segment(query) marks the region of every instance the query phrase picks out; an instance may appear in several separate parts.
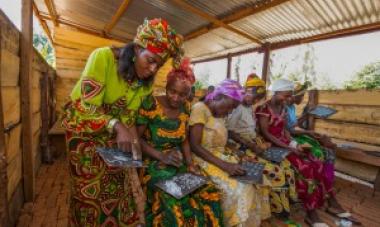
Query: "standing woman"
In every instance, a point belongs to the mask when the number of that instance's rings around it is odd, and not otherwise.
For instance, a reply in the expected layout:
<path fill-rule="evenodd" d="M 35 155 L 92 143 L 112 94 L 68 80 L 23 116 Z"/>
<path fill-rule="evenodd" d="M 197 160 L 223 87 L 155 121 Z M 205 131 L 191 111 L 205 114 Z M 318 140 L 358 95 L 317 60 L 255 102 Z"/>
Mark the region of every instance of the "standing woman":
<path fill-rule="evenodd" d="M 71 183 L 70 222 L 72 226 L 135 226 L 140 222 L 136 209 L 137 205 L 133 198 L 132 189 L 133 184 L 138 183 L 132 181 L 128 172 L 122 169 L 107 166 L 96 152 L 96 147 L 109 147 L 116 146 L 126 152 L 130 152 L 133 144 L 139 151 L 139 142 L 135 125 L 136 113 L 143 98 L 151 94 L 153 77 L 159 68 L 169 57 L 173 57 L 176 63 L 180 62 L 182 52 L 182 38 L 162 19 L 155 19 L 151 20 L 145 20 L 143 25 L 139 26 L 134 41 L 121 48 L 115 48 L 107 47 L 96 49 L 90 56 L 80 79 L 71 93 L 70 102 L 65 105 L 64 110 L 63 126 L 66 130 L 66 136 Z"/>

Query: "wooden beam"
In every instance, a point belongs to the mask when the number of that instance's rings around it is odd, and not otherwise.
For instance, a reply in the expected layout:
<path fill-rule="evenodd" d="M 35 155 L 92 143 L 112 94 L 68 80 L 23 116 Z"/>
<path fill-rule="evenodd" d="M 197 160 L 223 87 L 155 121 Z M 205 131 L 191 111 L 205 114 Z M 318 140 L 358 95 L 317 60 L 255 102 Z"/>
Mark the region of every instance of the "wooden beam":
<path fill-rule="evenodd" d="M 40 24 L 44 31 L 51 43 L 53 46 L 53 41 L 50 30 L 47 25 L 46 21 L 42 19 L 41 18 L 40 12 L 39 11 L 34 1 L 33 2 L 33 11 L 35 15 L 39 21 Z"/>
<path fill-rule="evenodd" d="M 194 61 L 192 61 L 192 64 L 195 64 L 207 62 L 224 59 L 229 57 L 227 56 L 229 56 L 233 57 L 241 55 L 255 52 L 259 52 L 262 51 L 263 48 L 261 47 L 253 47 L 255 48 L 250 48 L 245 50 L 232 53 L 229 53 L 224 55 L 208 58 L 198 60 Z"/>
<path fill-rule="evenodd" d="M 311 109 L 317 106 L 318 104 L 318 90 L 310 90 L 309 93 L 308 108 Z M 314 130 L 315 128 L 315 117 L 313 115 L 309 115 L 307 121 L 308 119 L 307 125 L 308 123 L 308 130 Z"/>
<path fill-rule="evenodd" d="M 2 79 L 1 71 L 2 73 L 1 67 L 2 63 L 1 65 L 2 55 L 1 57 L 2 49 L 2 38 L 1 27 L 0 30 L 0 184 L 2 188 L 0 191 L 0 226 L 9 226 L 9 220 L 8 195 L 8 183 L 7 164 L 7 160 L 5 147 L 4 122 L 3 112 L 2 99 L 2 89 L 1 77 Z"/>
<path fill-rule="evenodd" d="M 267 85 L 269 81 L 270 82 L 269 74 L 270 62 L 270 45 L 269 43 L 265 43 L 263 46 L 264 55 L 263 58 L 262 78 L 262 80 L 264 80 Z"/>
<path fill-rule="evenodd" d="M 32 202 L 34 199 L 34 189 L 35 185 L 34 170 L 33 144 L 32 137 L 33 139 L 32 128 L 32 107 L 30 98 L 32 93 L 32 74 L 33 52 L 33 23 L 32 0 L 22 0 L 22 17 L 20 43 L 20 66 L 21 64 L 20 73 L 20 78 L 22 109 L 21 113 L 22 123 L 22 143 L 23 165 L 23 170 L 24 192 L 26 202 Z"/>
<path fill-rule="evenodd" d="M 227 58 L 227 78 L 230 79 L 231 77 L 231 72 L 232 62 L 232 58 L 230 54 Z"/>
<path fill-rule="evenodd" d="M 40 80 L 40 88 L 41 95 L 40 93 L 41 103 L 41 119 L 42 121 L 40 142 L 42 154 L 42 159 L 44 163 L 49 163 L 49 164 L 53 163 L 53 158 L 49 145 L 48 135 L 49 129 L 49 111 L 50 113 L 49 106 L 49 72 L 43 72 L 41 77 Z"/>
<path fill-rule="evenodd" d="M 380 31 L 380 21 L 375 23 L 369 24 L 352 28 L 340 30 L 323 34 L 313 36 L 301 39 L 292 40 L 283 42 L 271 43 L 271 51 L 275 50 L 303 44 L 315 42 L 325 40 L 344 37 L 369 33 L 373 32 Z M 231 53 L 226 54 L 215 57 L 207 58 L 191 62 L 194 64 L 207 62 L 226 58 L 229 55 L 233 56 L 237 56 L 242 54 L 246 54 L 250 53 L 263 51 L 263 46 L 259 47 L 252 48 L 242 51 Z"/>
<path fill-rule="evenodd" d="M 239 20 L 245 17 L 253 15 L 261 12 L 289 1 L 291 0 L 268 0 L 266 1 L 261 1 L 257 4 L 254 5 L 250 7 L 245 7 L 234 12 L 226 16 L 221 18 L 220 21 L 226 24 L 229 24 Z M 221 26 L 215 23 L 211 23 L 209 24 L 189 33 L 185 35 L 185 39 L 187 40 L 192 39 L 204 34 Z"/>
<path fill-rule="evenodd" d="M 127 9 L 131 1 L 132 0 L 124 0 L 113 16 L 109 24 L 106 25 L 104 29 L 105 33 L 110 33 L 111 31 L 118 22 L 123 15 Z"/>
<path fill-rule="evenodd" d="M 48 10 L 49 14 L 52 19 L 54 26 L 59 26 L 58 19 L 58 15 L 55 7 L 54 0 L 44 0 L 46 6 Z"/>
<path fill-rule="evenodd" d="M 308 37 L 301 39 L 292 40 L 283 42 L 273 43 L 272 46 L 272 50 L 275 49 L 279 49 L 288 47 L 296 45 L 304 44 L 319 41 L 326 40 L 330 39 L 346 37 L 347 36 L 358 35 L 373 32 L 379 31 L 380 29 L 380 22 L 375 22 L 377 23 L 373 23 L 355 27 L 343 29 L 335 31 Z"/>
<path fill-rule="evenodd" d="M 182 0 L 172 0 L 172 2 L 173 2 L 185 10 L 197 15 L 217 25 L 235 33 L 241 36 L 246 38 L 251 41 L 255 43 L 262 44 L 262 42 L 257 38 L 240 30 L 233 27 L 214 17 L 204 12 L 189 4 Z"/>
<path fill-rule="evenodd" d="M 132 41 L 131 39 L 123 38 L 118 36 L 105 34 L 104 31 L 98 30 L 97 29 L 86 25 L 82 25 L 71 21 L 62 19 L 58 19 L 57 21 L 61 24 L 74 28 L 79 31 L 87 34 L 94 35 L 100 37 L 117 41 L 125 43 Z M 48 16 L 45 15 L 41 15 L 41 18 L 45 20 L 52 20 L 52 18 Z"/>

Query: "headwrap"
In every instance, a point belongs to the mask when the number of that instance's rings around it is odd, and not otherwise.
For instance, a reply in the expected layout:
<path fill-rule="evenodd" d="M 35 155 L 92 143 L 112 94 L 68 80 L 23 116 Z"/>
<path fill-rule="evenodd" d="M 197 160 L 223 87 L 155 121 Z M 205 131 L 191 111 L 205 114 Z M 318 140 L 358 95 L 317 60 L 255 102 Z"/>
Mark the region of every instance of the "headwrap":
<path fill-rule="evenodd" d="M 218 96 L 220 95 L 224 95 L 229 97 L 240 102 L 243 100 L 244 95 L 244 91 L 240 84 L 236 81 L 235 80 L 225 79 L 217 86 L 213 92 L 209 93 L 206 97 L 206 101 L 213 100 Z"/>
<path fill-rule="evenodd" d="M 179 67 L 177 68 L 172 69 L 167 76 L 167 82 L 171 82 L 175 80 L 180 80 L 189 85 L 190 88 L 195 82 L 195 77 L 193 71 L 193 70 L 191 67 L 191 63 L 189 58 L 184 58 L 181 63 Z"/>
<path fill-rule="evenodd" d="M 248 75 L 245 85 L 247 87 L 264 86 L 265 88 L 265 82 L 256 75 L 258 74 L 253 73 L 249 75 Z"/>
<path fill-rule="evenodd" d="M 257 76 L 257 74 L 253 73 L 249 75 L 248 76 L 245 85 L 245 87 L 249 88 L 253 88 L 257 89 L 255 91 L 256 94 L 263 94 L 265 93 L 265 89 L 266 85 L 264 81 Z"/>
<path fill-rule="evenodd" d="M 271 85 L 269 89 L 270 90 L 273 92 L 286 91 L 293 91 L 294 89 L 294 83 L 292 81 L 284 79 L 279 79 L 275 81 L 271 84 Z"/>
<path fill-rule="evenodd" d="M 181 61 L 181 59 L 184 53 L 183 44 L 183 38 L 181 35 L 177 34 L 175 30 L 170 27 L 165 19 L 157 18 L 150 20 L 145 19 L 143 24 L 137 28 L 137 33 L 134 39 L 134 43 L 135 43 L 142 47 L 147 49 L 153 53 L 159 55 L 165 62 L 168 57 L 173 57 L 173 66 L 178 67 Z"/>
<path fill-rule="evenodd" d="M 305 93 L 309 87 L 311 85 L 309 81 L 307 81 L 304 83 L 296 82 L 294 86 L 295 86 L 294 91 L 294 95 L 301 95 Z"/>

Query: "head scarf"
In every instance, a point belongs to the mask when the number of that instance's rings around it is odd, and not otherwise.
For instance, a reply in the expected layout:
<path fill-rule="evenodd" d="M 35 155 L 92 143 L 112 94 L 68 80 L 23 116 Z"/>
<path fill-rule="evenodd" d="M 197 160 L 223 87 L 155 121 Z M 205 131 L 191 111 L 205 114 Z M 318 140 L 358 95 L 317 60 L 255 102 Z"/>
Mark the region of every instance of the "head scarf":
<path fill-rule="evenodd" d="M 266 85 L 264 81 L 258 77 L 255 73 L 251 73 L 247 78 L 245 85 L 246 88 L 255 88 L 255 93 L 258 94 L 263 94 L 265 93 L 265 89 Z"/>
<path fill-rule="evenodd" d="M 224 95 L 229 97 L 240 102 L 243 100 L 244 95 L 244 91 L 240 84 L 237 81 L 233 80 L 227 79 L 225 80 L 224 80 L 217 86 L 213 92 L 209 93 L 206 97 L 206 101 L 213 100 L 218 96 L 220 95 Z"/>
<path fill-rule="evenodd" d="M 193 70 L 191 66 L 191 63 L 189 58 L 184 58 L 181 63 L 179 67 L 171 70 L 167 76 L 167 82 L 172 82 L 175 80 L 179 80 L 184 83 L 186 83 L 190 88 L 195 82 L 195 78 Z"/>
<path fill-rule="evenodd" d="M 153 53 L 159 55 L 165 62 L 169 57 L 173 57 L 173 64 L 176 68 L 180 65 L 181 59 L 184 53 L 183 46 L 183 38 L 181 35 L 177 34 L 175 30 L 170 27 L 165 19 L 157 18 L 150 20 L 145 19 L 143 24 L 137 28 L 137 33 L 134 39 L 134 43 L 135 43 L 142 47 L 147 49 Z"/>
<path fill-rule="evenodd" d="M 294 83 L 292 81 L 284 79 L 279 79 L 275 81 L 274 81 L 270 87 L 269 90 L 273 91 L 271 92 L 288 91 L 293 91 L 294 89 Z"/>
<path fill-rule="evenodd" d="M 294 86 L 295 86 L 294 91 L 294 95 L 301 95 L 305 93 L 309 87 L 310 86 L 310 82 L 306 81 L 305 83 L 296 82 Z"/>

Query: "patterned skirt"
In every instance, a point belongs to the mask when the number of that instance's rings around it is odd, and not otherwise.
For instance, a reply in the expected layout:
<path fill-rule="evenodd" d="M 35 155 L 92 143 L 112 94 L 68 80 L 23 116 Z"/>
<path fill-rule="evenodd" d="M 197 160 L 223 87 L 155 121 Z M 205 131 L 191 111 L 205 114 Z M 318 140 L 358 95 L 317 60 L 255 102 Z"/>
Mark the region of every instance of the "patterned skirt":
<path fill-rule="evenodd" d="M 130 177 L 130 171 L 114 168 L 107 167 L 103 160 L 99 156 L 96 152 L 96 146 L 104 147 L 109 145 L 111 140 L 106 134 L 104 136 L 100 135 L 95 136 L 82 134 L 74 134 L 70 132 L 66 132 L 66 139 L 68 150 L 69 172 L 70 170 L 71 184 L 70 215 L 70 226 L 86 227 L 105 226 L 109 227 L 128 226 L 136 226 L 140 221 L 137 209 L 137 205 L 134 199 L 134 186 Z"/>
<path fill-rule="evenodd" d="M 211 182 L 187 196 L 181 199 L 176 199 L 155 186 L 155 183 L 161 180 L 169 179 L 179 173 L 186 172 L 186 166 L 177 167 L 160 165 L 157 161 L 152 161 L 148 163 L 148 168 L 141 171 L 140 176 L 142 179 L 143 189 L 146 193 L 147 198 L 145 210 L 146 226 L 179 227 L 196 227 L 211 226 L 209 227 L 223 226 L 223 212 L 220 204 L 221 198 L 221 193 Z"/>
<path fill-rule="evenodd" d="M 290 200 L 296 200 L 297 198 L 295 184 L 295 179 L 294 172 L 289 161 L 285 160 L 278 164 L 267 160 L 262 158 L 258 156 L 253 152 L 249 149 L 244 149 L 244 159 L 248 161 L 261 163 L 265 164 L 264 171 L 263 184 L 263 188 L 261 193 L 269 194 L 269 203 L 262 201 L 262 209 L 269 209 L 271 213 L 285 217 L 288 217 L 290 214 Z M 263 146 L 264 141 L 261 137 L 257 136 L 254 142 L 259 146 Z M 235 144 L 234 150 L 242 150 L 241 147 L 244 147 L 240 144 Z M 232 144 L 229 146 L 233 146 Z"/>

